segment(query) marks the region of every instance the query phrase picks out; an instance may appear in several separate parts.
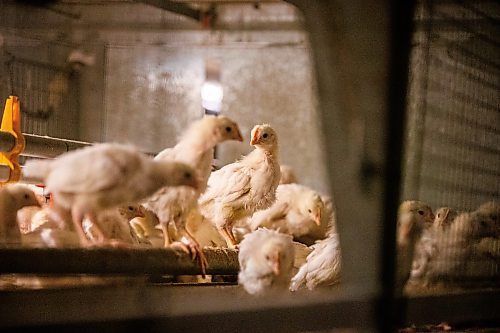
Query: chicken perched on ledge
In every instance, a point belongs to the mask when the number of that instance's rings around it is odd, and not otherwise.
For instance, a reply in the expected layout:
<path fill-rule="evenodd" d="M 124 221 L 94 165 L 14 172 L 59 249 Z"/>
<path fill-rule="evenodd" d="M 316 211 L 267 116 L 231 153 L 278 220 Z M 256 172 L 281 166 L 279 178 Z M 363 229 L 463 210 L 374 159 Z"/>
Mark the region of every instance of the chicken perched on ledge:
<path fill-rule="evenodd" d="M 175 238 L 169 234 L 169 225 L 175 225 L 180 242 L 174 242 L 172 246 L 177 246 L 190 253 L 195 257 L 199 257 L 203 270 L 206 262 L 198 242 L 193 237 L 186 228 L 186 222 L 190 214 L 197 214 L 199 194 L 205 191 L 211 170 L 211 164 L 215 145 L 228 140 L 243 141 L 242 137 L 237 124 L 227 117 L 219 117 L 207 116 L 193 123 L 175 147 L 163 150 L 156 156 L 155 160 L 171 159 L 186 163 L 195 169 L 199 185 L 199 191 L 186 188 L 162 188 L 146 200 L 144 206 L 156 214 L 162 227 L 165 242 L 164 246 L 170 246 L 170 238 Z"/>
<path fill-rule="evenodd" d="M 399 205 L 396 238 L 396 289 L 398 293 L 402 291 L 410 275 L 412 267 L 416 245 L 422 234 L 425 224 L 432 224 L 435 218 L 431 208 L 426 204 L 420 201 L 405 201 Z"/>
<path fill-rule="evenodd" d="M 238 220 L 248 217 L 258 210 L 269 208 L 276 200 L 276 191 L 280 178 L 280 168 L 278 160 L 278 141 L 277 134 L 271 126 L 264 124 L 255 126 L 251 132 L 251 145 L 255 146 L 254 150 L 239 161 L 227 165 L 211 174 L 208 183 L 208 189 L 199 201 L 202 214 L 214 224 L 226 241 L 229 247 L 236 247 L 237 242 L 232 231 L 233 224 Z"/>
<path fill-rule="evenodd" d="M 240 271 L 238 277 L 238 281 L 249 294 L 261 294 L 267 291 L 274 290 L 286 290 L 290 283 L 294 260 L 294 249 L 292 237 L 269 229 L 261 228 L 245 236 L 240 245 L 239 256 Z"/>
<path fill-rule="evenodd" d="M 41 206 L 35 195 L 28 187 L 18 184 L 12 184 L 0 188 L 0 214 L 1 218 L 0 223 L 0 244 L 15 245 L 21 245 L 21 232 L 17 220 L 17 213 L 21 208 L 29 206 Z"/>
<path fill-rule="evenodd" d="M 154 161 L 131 146 L 108 143 L 104 143 L 66 153 L 53 160 L 28 161 L 23 171 L 26 177 L 44 181 L 47 190 L 53 194 L 54 207 L 60 219 L 73 221 L 76 230 L 83 245 L 90 245 L 82 226 L 82 221 L 86 217 L 95 225 L 98 233 L 98 244 L 104 244 L 106 240 L 98 225 L 97 214 L 102 210 L 138 201 L 150 195 L 163 186 L 174 186 L 185 185 L 197 188 L 197 183 L 194 171 L 191 167 L 183 163 L 170 161 Z"/>
<path fill-rule="evenodd" d="M 324 238 L 327 225 L 326 219 L 322 219 L 324 212 L 324 204 L 319 193 L 306 186 L 297 184 L 284 184 L 278 186 L 276 192 L 276 201 L 270 208 L 256 212 L 252 217 L 250 221 L 250 226 L 252 230 L 262 227 L 275 230 L 292 235 L 295 240 L 308 237 L 313 240 L 306 245 L 312 245 L 316 239 Z"/>

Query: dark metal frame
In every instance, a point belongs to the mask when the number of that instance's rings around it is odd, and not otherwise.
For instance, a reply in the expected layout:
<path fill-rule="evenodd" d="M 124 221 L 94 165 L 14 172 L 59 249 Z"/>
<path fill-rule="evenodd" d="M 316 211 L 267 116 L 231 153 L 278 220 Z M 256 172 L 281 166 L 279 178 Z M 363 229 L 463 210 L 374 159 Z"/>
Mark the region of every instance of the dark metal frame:
<path fill-rule="evenodd" d="M 41 324 L 47 328 L 70 330 L 108 329 L 118 331 L 249 331 L 284 332 L 342 327 L 350 327 L 387 332 L 404 323 L 445 320 L 463 323 L 475 320 L 499 321 L 500 292 L 493 291 L 415 298 L 398 298 L 393 288 L 394 274 L 394 250 L 396 207 L 399 200 L 402 144 L 412 5 L 404 1 L 331 1 L 289 0 L 302 10 L 310 36 L 319 90 L 321 116 L 331 188 L 336 203 L 338 227 L 343 253 L 343 282 L 339 289 L 308 293 L 273 295 L 257 298 L 244 294 L 239 287 L 226 287 L 122 285 L 51 290 L 0 291 L 0 326 L 7 331 L 37 329 Z M 172 255 L 164 251 L 153 255 L 155 263 L 145 269 L 137 256 L 134 268 L 126 272 L 151 273 L 158 267 L 166 268 L 159 261 Z M 20 264 L 11 250 L 0 250 L 0 259 L 9 265 Z M 110 261 L 126 257 L 135 251 L 127 252 L 101 250 Z M 86 250 L 61 250 L 62 255 L 86 256 Z M 85 272 L 103 273 L 102 265 L 96 262 L 97 267 L 86 266 Z M 355 123 L 362 123 L 362 140 L 351 129 Z M 29 252 L 20 251 L 15 256 L 26 256 Z M 30 271 L 25 264 L 20 272 Z"/>

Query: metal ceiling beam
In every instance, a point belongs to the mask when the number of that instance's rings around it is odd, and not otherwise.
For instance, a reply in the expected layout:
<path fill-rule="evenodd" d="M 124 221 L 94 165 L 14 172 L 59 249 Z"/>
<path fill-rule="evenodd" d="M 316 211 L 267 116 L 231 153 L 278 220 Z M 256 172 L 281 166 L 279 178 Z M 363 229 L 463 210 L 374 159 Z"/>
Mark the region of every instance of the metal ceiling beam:
<path fill-rule="evenodd" d="M 135 0 L 138 2 L 142 3 L 159 8 L 178 14 L 191 18 L 197 21 L 201 21 L 203 13 L 201 10 L 192 7 L 183 3 L 165 0 Z"/>

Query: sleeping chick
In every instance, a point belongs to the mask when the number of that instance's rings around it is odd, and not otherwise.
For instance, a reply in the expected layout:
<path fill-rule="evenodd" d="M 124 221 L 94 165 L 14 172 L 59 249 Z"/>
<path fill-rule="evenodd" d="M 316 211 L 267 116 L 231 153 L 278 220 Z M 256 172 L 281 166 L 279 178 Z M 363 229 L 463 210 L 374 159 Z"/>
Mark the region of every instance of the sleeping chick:
<path fill-rule="evenodd" d="M 326 219 L 322 219 L 324 208 L 324 204 L 321 198 L 320 194 L 306 186 L 297 184 L 284 184 L 277 187 L 276 194 L 277 198 L 275 203 L 269 208 L 264 210 L 258 211 L 253 215 L 250 221 L 250 226 L 253 231 L 259 227 L 264 227 L 292 235 L 294 239 L 310 245 L 316 240 L 324 238 L 327 225 Z"/>
<path fill-rule="evenodd" d="M 311 252 L 307 257 L 305 262 L 300 268 L 296 275 L 292 278 L 290 288 L 291 291 L 296 291 L 305 286 L 310 290 L 314 289 L 321 286 L 328 286 L 336 284 L 340 282 L 341 264 L 341 254 L 338 234 L 330 232 L 328 237 L 322 240 L 318 241 L 314 245 L 310 246 Z"/>
<path fill-rule="evenodd" d="M 286 290 L 289 285 L 293 267 L 294 257 L 294 249 L 291 236 L 283 234 L 273 230 L 262 228 L 246 235 L 240 245 L 239 256 L 240 272 L 238 276 L 238 281 L 249 294 L 261 294 L 267 291 L 274 290 Z"/>

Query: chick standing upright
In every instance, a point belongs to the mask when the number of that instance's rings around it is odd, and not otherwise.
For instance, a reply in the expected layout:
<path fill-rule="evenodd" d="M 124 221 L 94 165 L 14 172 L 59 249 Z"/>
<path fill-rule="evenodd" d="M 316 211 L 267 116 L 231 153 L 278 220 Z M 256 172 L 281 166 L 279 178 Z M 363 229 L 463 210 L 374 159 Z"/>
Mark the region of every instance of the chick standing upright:
<path fill-rule="evenodd" d="M 18 184 L 12 184 L 10 185 L 6 185 L 0 189 L 0 244 L 15 245 L 21 245 L 21 232 L 17 220 L 17 213 L 21 208 L 29 206 L 41 206 L 34 193 L 28 187 Z"/>
<path fill-rule="evenodd" d="M 185 188 L 161 188 L 144 203 L 145 207 L 157 215 L 164 234 L 165 246 L 170 246 L 169 225 L 174 223 L 182 242 L 176 242 L 174 246 L 179 246 L 184 250 L 200 257 L 203 268 L 206 263 L 198 243 L 186 228 L 186 222 L 190 214 L 196 214 L 199 194 L 205 191 L 211 170 L 211 164 L 215 145 L 227 140 L 243 141 L 242 137 L 237 124 L 227 117 L 219 117 L 207 116 L 193 123 L 175 147 L 163 150 L 156 156 L 154 160 L 172 159 L 189 164 L 195 169 L 199 185 L 198 191 Z"/>
<path fill-rule="evenodd" d="M 105 209 L 116 207 L 123 204 L 133 203 L 150 195 L 163 186 L 172 186 L 185 185 L 193 187 L 197 187 L 194 171 L 191 167 L 183 163 L 170 161 L 154 161 L 131 146 L 108 143 L 104 143 L 63 154 L 54 160 L 28 161 L 23 171 L 26 177 L 45 181 L 46 189 L 53 194 L 54 207 L 61 219 L 71 219 L 83 245 L 89 245 L 89 241 L 86 236 L 81 223 L 86 216 L 94 225 L 99 235 L 98 243 L 104 243 L 106 239 L 98 226 L 97 213 Z"/>
<path fill-rule="evenodd" d="M 425 203 L 418 201 L 405 201 L 399 205 L 396 238 L 396 291 L 401 293 L 409 277 L 411 272 L 415 249 L 416 245 L 422 234 L 425 224 L 432 224 L 434 220 L 434 215 L 431 208 Z"/>
<path fill-rule="evenodd" d="M 249 294 L 261 294 L 267 291 L 274 290 L 286 290 L 290 283 L 294 260 L 294 249 L 292 237 L 272 230 L 261 228 L 245 236 L 240 245 L 239 253 L 238 257 L 240 266 L 240 271 L 238 277 L 238 281 Z"/>
<path fill-rule="evenodd" d="M 200 199 L 200 206 L 202 214 L 214 224 L 226 241 L 229 247 L 235 248 L 237 243 L 232 230 L 233 224 L 238 220 L 251 216 L 256 211 L 270 207 L 276 201 L 276 189 L 280 180 L 280 168 L 278 158 L 278 141 L 277 134 L 271 126 L 265 124 L 256 126 L 252 129 L 250 145 L 256 146 L 254 150 L 239 161 L 227 165 L 211 174 L 208 183 L 208 189 Z"/>

